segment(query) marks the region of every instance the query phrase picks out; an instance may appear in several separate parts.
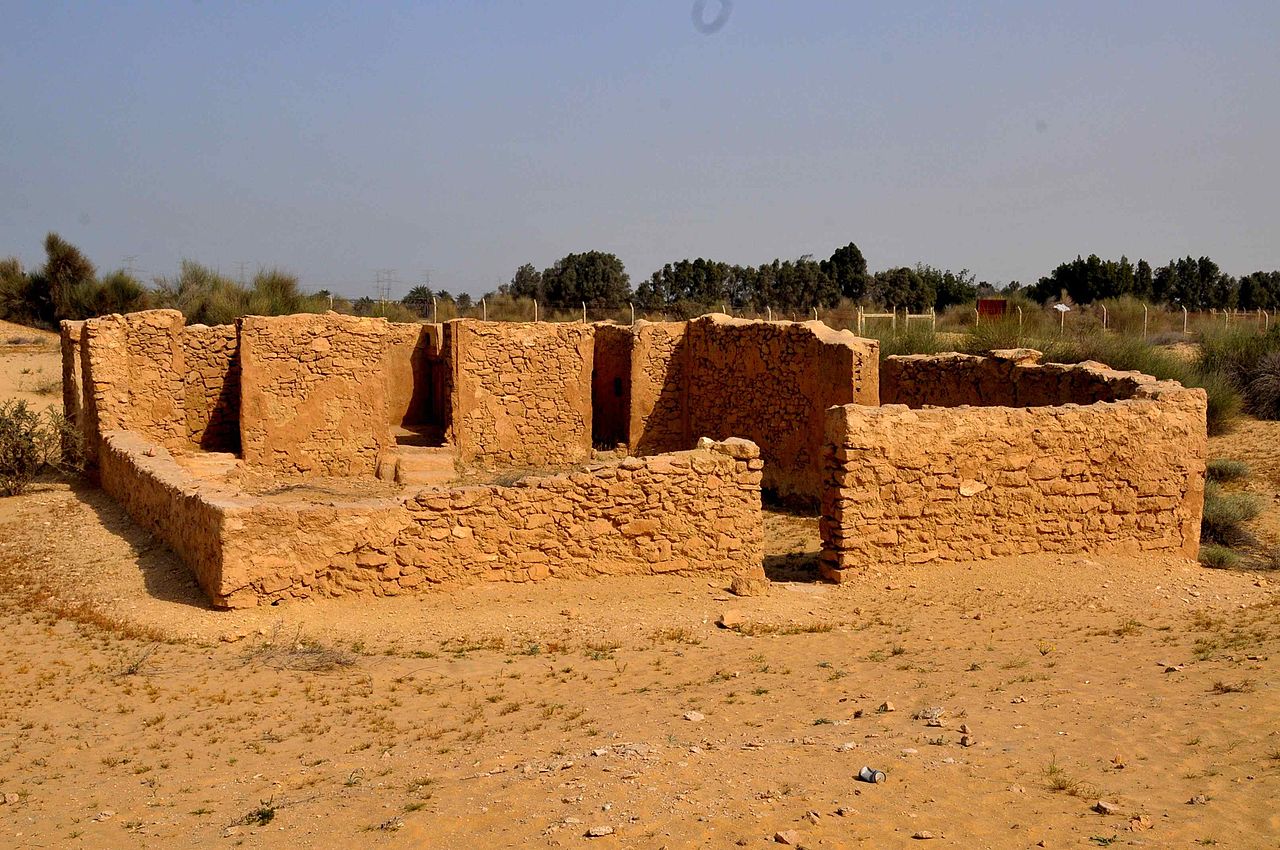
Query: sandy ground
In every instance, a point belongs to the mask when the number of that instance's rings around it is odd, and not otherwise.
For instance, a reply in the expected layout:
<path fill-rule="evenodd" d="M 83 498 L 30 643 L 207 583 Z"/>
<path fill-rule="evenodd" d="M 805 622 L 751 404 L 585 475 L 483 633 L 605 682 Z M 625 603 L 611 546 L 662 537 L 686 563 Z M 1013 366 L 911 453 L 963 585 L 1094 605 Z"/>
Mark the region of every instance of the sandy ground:
<path fill-rule="evenodd" d="M 0 503 L 0 847 L 769 847 L 779 833 L 806 847 L 1280 847 L 1280 596 L 1274 574 L 1207 570 L 1180 559 L 1043 557 L 878 572 L 859 584 L 829 586 L 813 580 L 814 518 L 768 515 L 770 593 L 739 600 L 714 581 L 664 576 L 481 587 L 414 597 L 330 600 L 235 612 L 210 611 L 180 564 L 98 491 L 64 479 Z M 1212 448 L 1256 464 L 1250 487 L 1280 488 L 1280 423 L 1250 423 Z M 886 771 L 883 785 L 856 781 L 864 764 Z M 743 618 L 738 631 L 714 625 L 725 611 Z"/>
<path fill-rule="evenodd" d="M 61 367 L 59 335 L 46 331 L 34 329 L 0 320 L 0 400 L 23 399 L 34 409 L 43 409 L 51 404 L 61 409 Z"/>

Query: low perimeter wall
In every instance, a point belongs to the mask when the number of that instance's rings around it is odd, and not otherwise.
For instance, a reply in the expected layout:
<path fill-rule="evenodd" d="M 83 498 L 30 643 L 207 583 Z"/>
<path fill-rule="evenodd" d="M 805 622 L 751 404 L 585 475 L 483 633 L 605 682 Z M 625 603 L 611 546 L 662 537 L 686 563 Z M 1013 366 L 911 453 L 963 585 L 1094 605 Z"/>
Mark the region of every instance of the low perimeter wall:
<path fill-rule="evenodd" d="M 1131 373 L 1116 372 L 1094 365 L 1038 367 L 1025 362 L 1019 369 L 1043 369 L 1043 374 L 1022 376 L 1029 387 L 1035 383 L 1099 388 L 1108 383 L 1120 401 L 1035 407 L 933 407 L 914 410 L 898 403 L 877 408 L 847 405 L 828 410 L 822 521 L 822 571 L 827 578 L 838 581 L 877 565 L 966 560 L 1018 554 L 1163 550 L 1196 556 L 1202 509 L 1206 444 L 1204 391 Z M 915 369 L 945 383 L 947 375 L 917 361 Z M 965 374 L 986 368 L 974 359 L 964 361 Z M 935 398 L 948 390 L 934 389 Z"/>
<path fill-rule="evenodd" d="M 131 432 L 105 433 L 101 474 L 103 488 L 140 524 L 165 541 L 186 562 L 215 606 L 246 607 L 284 599 L 349 594 L 393 595 L 438 585 L 625 574 L 716 572 L 762 576 L 761 463 L 757 446 L 745 440 L 703 441 L 697 449 L 597 466 L 587 471 L 526 480 L 510 487 L 486 486 L 412 491 L 399 497 L 323 503 L 284 502 L 251 496 L 191 476 L 165 449 Z"/>

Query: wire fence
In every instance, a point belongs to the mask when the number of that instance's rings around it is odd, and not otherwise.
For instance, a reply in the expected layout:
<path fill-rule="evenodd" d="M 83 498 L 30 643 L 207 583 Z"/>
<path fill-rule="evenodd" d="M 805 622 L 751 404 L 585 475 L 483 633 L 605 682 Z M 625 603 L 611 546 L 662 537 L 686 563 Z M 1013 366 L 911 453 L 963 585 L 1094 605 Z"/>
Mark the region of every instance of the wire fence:
<path fill-rule="evenodd" d="M 942 311 L 915 312 L 892 306 L 882 308 L 843 302 L 836 307 L 736 308 L 731 304 L 697 305 L 686 304 L 662 309 L 646 309 L 630 303 L 616 308 L 550 306 L 532 299 L 499 296 L 461 301 L 447 298 L 391 300 L 373 302 L 369 299 L 336 299 L 362 308 L 360 312 L 405 321 L 440 322 L 463 318 L 491 321 L 613 323 L 627 326 L 636 322 L 685 320 L 712 313 L 720 313 L 739 318 L 775 321 L 819 321 L 833 328 L 878 336 L 930 332 L 966 332 L 981 324 L 998 323 L 1013 325 L 1030 336 L 1077 333 L 1108 332 L 1158 342 L 1172 342 L 1210 332 L 1227 330 L 1267 332 L 1278 317 L 1269 310 L 1219 310 L 1195 311 L 1128 300 L 1071 306 L 1067 311 L 1023 301 L 1008 301 L 1002 315 L 981 315 L 974 304 L 954 305 Z"/>

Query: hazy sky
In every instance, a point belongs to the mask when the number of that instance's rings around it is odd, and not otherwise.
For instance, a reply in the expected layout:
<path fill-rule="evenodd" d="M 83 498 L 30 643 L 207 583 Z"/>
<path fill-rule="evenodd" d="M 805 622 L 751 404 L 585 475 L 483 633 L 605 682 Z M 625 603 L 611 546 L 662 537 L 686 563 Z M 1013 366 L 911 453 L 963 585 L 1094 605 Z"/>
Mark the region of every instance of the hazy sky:
<path fill-rule="evenodd" d="M 372 295 L 375 269 L 393 268 L 401 292 L 430 272 L 433 288 L 480 293 L 507 279 L 521 262 L 543 267 L 568 252 L 598 249 L 618 253 L 637 284 L 666 261 L 700 255 L 743 264 L 829 252 L 852 239 L 875 269 L 918 262 L 973 270 L 982 280 L 1031 282 L 1077 252 L 1165 261 L 1175 256 L 1209 254 L 1234 275 L 1280 265 L 1280 2 L 873 3 L 737 0 L 718 31 L 700 32 L 690 2 L 277 3 L 273 2 L 19 3 L 0 0 L 0 251 L 38 265 L 44 233 L 56 229 L 104 268 L 132 264 L 147 276 L 173 272 L 185 256 L 236 274 L 240 266 L 278 265 L 300 274 L 305 287 Z M 712 23 L 724 6 L 710 0 L 701 13 Z"/>

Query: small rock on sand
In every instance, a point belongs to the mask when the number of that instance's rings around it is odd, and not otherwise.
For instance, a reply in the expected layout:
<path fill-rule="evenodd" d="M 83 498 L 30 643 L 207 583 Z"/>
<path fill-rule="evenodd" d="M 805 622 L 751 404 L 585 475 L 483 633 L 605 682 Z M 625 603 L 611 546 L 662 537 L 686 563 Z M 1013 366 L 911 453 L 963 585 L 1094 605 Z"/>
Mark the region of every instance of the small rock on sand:
<path fill-rule="evenodd" d="M 798 832 L 794 830 L 786 830 L 775 833 L 773 840 L 777 843 L 790 846 L 798 846 L 800 841 L 800 836 Z"/>
<path fill-rule="evenodd" d="M 722 612 L 716 622 L 719 627 L 727 629 L 733 629 L 739 627 L 745 623 L 745 616 L 742 611 L 732 610 L 727 610 Z"/>
<path fill-rule="evenodd" d="M 683 716 L 684 720 L 692 722 L 700 722 L 705 720 L 705 715 L 697 711 L 688 711 Z"/>
<path fill-rule="evenodd" d="M 614 827 L 605 825 L 603 826 L 594 826 L 588 829 L 586 833 L 586 837 L 592 838 L 608 836 L 614 834 Z"/>
<path fill-rule="evenodd" d="M 1092 810 L 1100 814 L 1106 815 L 1110 815 L 1114 814 L 1118 811 L 1118 807 L 1114 804 L 1103 800 L 1097 800 L 1092 807 Z"/>

